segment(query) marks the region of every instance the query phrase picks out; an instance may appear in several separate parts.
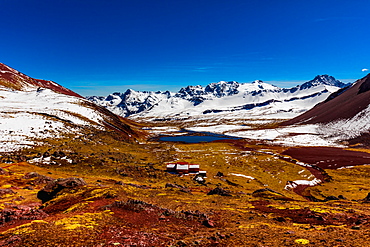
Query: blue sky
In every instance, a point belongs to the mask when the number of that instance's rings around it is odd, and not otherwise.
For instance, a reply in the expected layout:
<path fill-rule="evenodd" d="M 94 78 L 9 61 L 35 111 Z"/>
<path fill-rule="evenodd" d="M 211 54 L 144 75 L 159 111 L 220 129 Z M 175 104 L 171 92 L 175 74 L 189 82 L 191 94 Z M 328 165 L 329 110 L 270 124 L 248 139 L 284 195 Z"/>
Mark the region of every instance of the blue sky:
<path fill-rule="evenodd" d="M 177 90 L 181 87 L 189 85 L 204 85 L 222 80 L 230 81 L 249 82 L 259 79 L 283 87 L 289 87 L 310 79 L 319 74 L 328 74 L 345 81 L 359 79 L 368 73 L 361 70 L 370 67 L 369 27 L 370 23 L 370 0 L 346 1 L 312 0 L 308 1 L 274 0 L 115 0 L 0 0 L 0 19 L 1 27 L 0 50 L 0 61 L 34 78 L 52 80 L 83 95 L 105 95 L 117 91 L 124 91 L 129 88 L 137 90 Z"/>

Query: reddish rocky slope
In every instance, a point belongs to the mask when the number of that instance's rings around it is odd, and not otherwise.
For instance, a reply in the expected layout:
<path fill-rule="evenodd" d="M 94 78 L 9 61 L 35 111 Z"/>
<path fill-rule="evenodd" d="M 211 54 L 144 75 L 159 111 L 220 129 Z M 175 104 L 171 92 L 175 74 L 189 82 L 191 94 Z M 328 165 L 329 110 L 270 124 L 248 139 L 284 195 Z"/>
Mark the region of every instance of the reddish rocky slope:
<path fill-rule="evenodd" d="M 83 98 L 82 96 L 56 83 L 52 81 L 37 79 L 32 78 L 0 62 L 0 85 L 11 89 L 20 90 L 24 90 L 28 88 L 40 87 L 50 89 L 56 92 L 72 96 L 77 96 L 75 97 Z"/>
<path fill-rule="evenodd" d="M 345 89 L 339 91 L 333 94 L 325 101 L 317 105 L 310 110 L 290 120 L 283 123 L 283 125 L 287 125 L 303 123 L 308 124 L 327 123 L 342 119 L 349 119 L 353 117 L 360 112 L 368 107 L 370 103 L 370 74 L 365 77 L 355 82 L 352 87 Z"/>

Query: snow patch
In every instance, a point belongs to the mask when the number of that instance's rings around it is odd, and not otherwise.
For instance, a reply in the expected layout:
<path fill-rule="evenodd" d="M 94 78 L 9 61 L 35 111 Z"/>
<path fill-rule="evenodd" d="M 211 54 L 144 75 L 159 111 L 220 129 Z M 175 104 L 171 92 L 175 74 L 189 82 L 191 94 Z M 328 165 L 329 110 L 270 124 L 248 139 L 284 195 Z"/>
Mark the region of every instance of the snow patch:
<path fill-rule="evenodd" d="M 249 176 L 246 176 L 248 175 L 234 173 L 230 173 L 229 175 L 232 175 L 242 177 L 253 180 L 256 178 Z"/>

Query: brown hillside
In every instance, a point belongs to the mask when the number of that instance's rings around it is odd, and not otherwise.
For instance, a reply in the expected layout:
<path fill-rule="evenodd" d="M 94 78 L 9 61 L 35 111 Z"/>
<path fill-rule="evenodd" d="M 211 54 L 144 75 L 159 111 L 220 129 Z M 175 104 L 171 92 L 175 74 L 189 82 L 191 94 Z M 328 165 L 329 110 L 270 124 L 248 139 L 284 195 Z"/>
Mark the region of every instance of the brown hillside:
<path fill-rule="evenodd" d="M 41 87 L 49 89 L 55 92 L 71 96 L 77 97 L 81 99 L 81 104 L 86 107 L 91 108 L 103 115 L 104 119 L 104 124 L 107 130 L 119 139 L 126 141 L 130 141 L 141 138 L 143 136 L 145 136 L 143 131 L 133 122 L 119 116 L 102 107 L 99 106 L 87 100 L 80 95 L 52 81 L 37 79 L 32 78 L 0 62 L 0 87 L 7 89 L 24 91 L 31 90 L 36 90 Z"/>
<path fill-rule="evenodd" d="M 56 92 L 76 97 L 83 98 L 82 96 L 56 83 L 52 81 L 37 79 L 32 78 L 0 62 L 0 85 L 10 89 L 19 90 L 23 90 L 27 88 L 41 87 L 50 89 Z"/>
<path fill-rule="evenodd" d="M 324 102 L 320 103 L 310 110 L 290 120 L 283 123 L 283 125 L 287 125 L 303 123 L 308 124 L 322 123 L 326 123 L 341 119 L 346 119 L 354 117 L 358 113 L 366 108 L 370 103 L 370 74 L 365 77 L 355 82 L 352 87 L 349 88 L 342 93 L 341 94 L 335 93 L 331 96 Z"/>

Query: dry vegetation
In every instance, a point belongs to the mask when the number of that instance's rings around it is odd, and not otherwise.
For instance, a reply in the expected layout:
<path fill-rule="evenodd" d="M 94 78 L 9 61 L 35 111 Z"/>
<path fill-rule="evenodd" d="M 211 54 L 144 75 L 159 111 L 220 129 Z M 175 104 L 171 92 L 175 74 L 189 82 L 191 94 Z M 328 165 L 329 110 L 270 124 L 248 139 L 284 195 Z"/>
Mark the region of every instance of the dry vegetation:
<path fill-rule="evenodd" d="M 48 144 L 20 152 L 1 155 L 0 196 L 1 217 L 0 226 L 0 246 L 288 246 L 370 246 L 370 201 L 364 200 L 370 191 L 368 183 L 370 166 L 362 166 L 338 170 L 326 170 L 331 180 L 320 185 L 306 188 L 304 192 L 319 200 L 310 201 L 290 190 L 283 189 L 288 181 L 313 179 L 310 171 L 289 161 L 278 158 L 285 148 L 268 146 L 246 141 L 238 141 L 192 144 L 148 142 L 142 141 L 134 143 L 123 142 L 115 132 L 87 132 L 76 138 L 72 136 L 47 141 Z M 181 177 L 165 172 L 165 162 L 182 161 L 200 164 L 202 170 L 208 171 L 205 183 L 198 183 L 189 176 Z M 81 178 L 88 184 L 61 189 L 51 200 L 43 203 L 36 195 L 52 180 L 71 177 Z M 215 187 L 225 192 L 223 196 L 218 194 L 208 195 Z M 244 177 L 239 174 L 255 178 Z"/>

